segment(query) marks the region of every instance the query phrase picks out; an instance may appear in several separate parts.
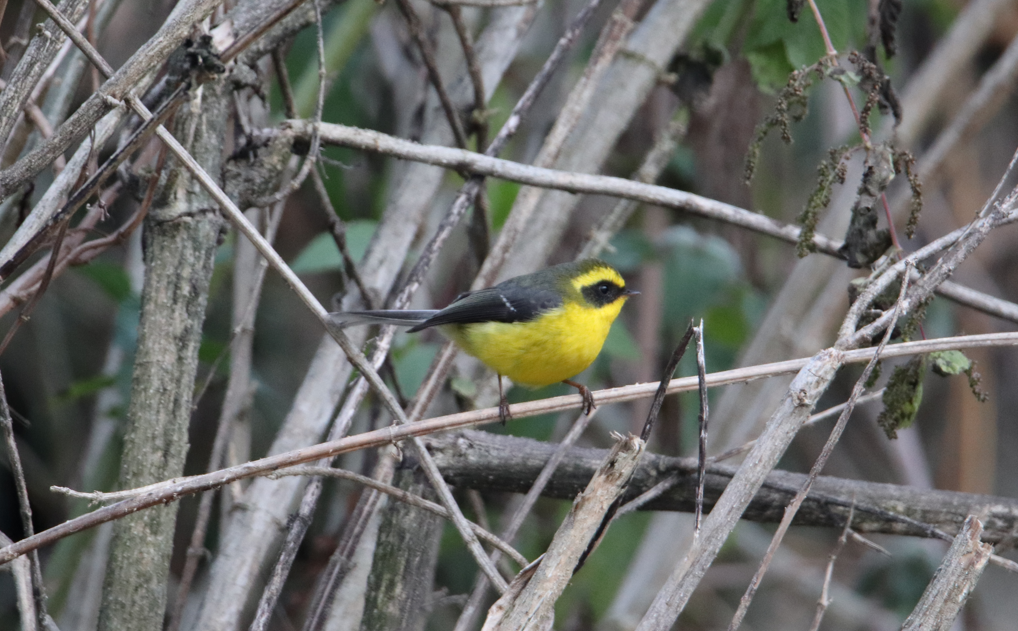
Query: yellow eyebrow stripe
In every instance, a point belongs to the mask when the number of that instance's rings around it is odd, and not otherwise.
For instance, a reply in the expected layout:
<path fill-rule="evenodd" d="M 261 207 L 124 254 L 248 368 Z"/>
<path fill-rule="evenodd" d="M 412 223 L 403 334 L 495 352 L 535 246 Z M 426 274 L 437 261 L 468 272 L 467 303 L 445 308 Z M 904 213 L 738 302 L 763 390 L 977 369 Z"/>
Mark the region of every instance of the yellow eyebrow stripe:
<path fill-rule="evenodd" d="M 584 287 L 589 286 L 599 281 L 608 280 L 621 287 L 625 286 L 624 280 L 614 269 L 607 267 L 599 267 L 571 279 L 572 284 L 577 291 L 581 290 Z"/>

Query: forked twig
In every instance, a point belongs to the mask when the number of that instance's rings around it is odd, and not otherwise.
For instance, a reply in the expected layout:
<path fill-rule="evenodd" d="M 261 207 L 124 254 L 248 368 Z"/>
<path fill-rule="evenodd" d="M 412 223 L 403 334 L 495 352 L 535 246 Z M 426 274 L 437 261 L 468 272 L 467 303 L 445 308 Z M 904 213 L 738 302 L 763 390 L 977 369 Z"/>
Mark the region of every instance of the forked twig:
<path fill-rule="evenodd" d="M 861 395 L 883 351 L 891 337 L 903 307 L 909 284 L 910 265 L 906 265 L 898 297 L 894 307 L 890 323 L 879 345 L 857 381 L 850 397 L 821 452 L 811 468 L 809 476 L 786 509 L 782 520 L 776 531 L 759 567 L 741 600 L 738 608 L 729 627 L 729 631 L 735 631 L 740 625 L 770 563 L 793 519 L 825 465 L 842 434 L 854 409 L 855 403 Z"/>
<path fill-rule="evenodd" d="M 833 576 L 833 570 L 836 559 L 847 542 L 851 529 L 851 525 L 855 507 L 854 502 L 846 519 L 842 532 L 830 554 L 824 577 L 824 581 L 818 601 L 814 618 L 809 631 L 817 631 L 825 613 L 831 602 L 829 591 Z"/>

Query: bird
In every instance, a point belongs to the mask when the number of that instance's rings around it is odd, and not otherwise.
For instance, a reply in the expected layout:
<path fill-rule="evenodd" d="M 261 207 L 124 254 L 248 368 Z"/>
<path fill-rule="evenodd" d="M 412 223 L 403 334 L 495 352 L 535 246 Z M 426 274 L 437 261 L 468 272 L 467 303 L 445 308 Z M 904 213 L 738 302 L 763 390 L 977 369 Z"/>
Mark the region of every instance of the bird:
<path fill-rule="evenodd" d="M 615 268 L 600 259 L 586 259 L 557 265 L 532 273 L 511 278 L 494 286 L 461 294 L 442 310 L 375 310 L 334 312 L 329 316 L 341 326 L 360 324 L 386 324 L 409 327 L 409 333 L 436 327 L 466 353 L 478 359 L 497 373 L 500 393 L 499 416 L 503 423 L 511 418 L 508 402 L 503 389 L 502 376 L 515 383 L 534 388 L 561 382 L 576 388 L 583 399 L 583 412 L 588 415 L 596 407 L 591 392 L 586 386 L 570 379 L 589 366 L 599 354 L 610 329 L 628 298 L 640 293 L 626 288 L 625 281 Z"/>

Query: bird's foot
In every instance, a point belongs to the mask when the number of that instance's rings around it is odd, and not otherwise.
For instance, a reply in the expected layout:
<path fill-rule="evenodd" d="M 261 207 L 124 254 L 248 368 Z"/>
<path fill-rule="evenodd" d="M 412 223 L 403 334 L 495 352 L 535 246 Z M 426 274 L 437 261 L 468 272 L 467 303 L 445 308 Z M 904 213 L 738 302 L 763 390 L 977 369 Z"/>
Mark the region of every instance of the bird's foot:
<path fill-rule="evenodd" d="M 569 380 L 564 380 L 563 383 L 571 386 L 577 388 L 583 400 L 582 410 L 585 415 L 589 416 L 596 407 L 592 393 L 585 385 Z"/>
<path fill-rule="evenodd" d="M 512 417 L 509 406 L 509 403 L 506 397 L 502 396 L 499 403 L 499 417 L 503 426 L 505 426 L 508 420 L 511 420 Z"/>

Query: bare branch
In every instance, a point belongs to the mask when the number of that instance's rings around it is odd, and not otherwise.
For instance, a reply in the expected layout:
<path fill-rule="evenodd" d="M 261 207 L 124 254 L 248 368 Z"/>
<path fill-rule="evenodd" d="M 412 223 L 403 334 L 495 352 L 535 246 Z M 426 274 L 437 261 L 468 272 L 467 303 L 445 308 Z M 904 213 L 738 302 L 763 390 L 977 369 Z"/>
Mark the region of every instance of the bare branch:
<path fill-rule="evenodd" d="M 982 523 L 974 515 L 968 517 L 962 530 L 955 539 L 946 556 L 916 607 L 902 626 L 902 631 L 946 631 L 952 628 L 955 620 L 975 586 L 991 555 L 992 546 L 981 542 Z"/>
<path fill-rule="evenodd" d="M 0 378 L 0 430 L 3 434 L 9 466 L 14 479 L 23 531 L 26 538 L 34 535 L 31 506 L 29 500 L 27 486 L 13 430 L 13 424 L 2 380 Z M 29 557 L 30 572 L 28 576 L 30 583 L 35 619 L 22 619 L 23 624 L 30 626 L 38 625 L 41 630 L 46 628 L 47 611 L 46 606 L 46 593 L 38 552 L 33 550 Z M 23 614 L 28 613 L 27 606 L 22 606 Z"/>
<path fill-rule="evenodd" d="M 304 466 L 281 471 L 270 475 L 270 479 L 285 476 L 308 476 L 328 477 L 349 480 L 386 494 L 400 501 L 425 510 L 446 519 L 451 519 L 449 511 L 441 505 L 404 491 L 394 486 L 382 483 L 372 478 L 342 469 L 327 467 Z M 527 566 L 530 562 L 504 540 L 489 532 L 480 526 L 471 522 L 471 529 L 482 539 L 493 546 L 522 567 Z"/>
<path fill-rule="evenodd" d="M 522 499 L 515 508 L 502 534 L 502 538 L 510 542 L 514 540 L 528 515 L 545 489 L 572 445 L 577 441 L 597 413 L 597 407 L 588 414 L 580 414 L 567 433 L 538 474 Z M 457 621 L 454 631 L 464 631 L 476 627 L 476 618 L 480 611 L 481 604 L 487 592 L 488 581 L 480 574 L 475 581 L 474 587 Z M 497 563 L 499 557 L 497 552 L 492 552 L 492 563 Z"/>
<path fill-rule="evenodd" d="M 696 355 L 699 401 L 698 430 L 698 456 L 696 502 L 694 517 L 694 537 L 699 535 L 703 509 L 704 489 L 706 473 L 709 408 L 709 403 L 706 384 L 705 356 L 703 338 L 703 320 L 701 319 L 699 326 L 693 329 L 696 341 Z"/>
<path fill-rule="evenodd" d="M 906 265 L 898 297 L 893 310 L 891 320 L 881 341 L 872 357 L 857 380 L 847 403 L 820 454 L 815 461 L 806 480 L 792 501 L 786 508 L 781 522 L 758 569 L 740 601 L 738 609 L 729 626 L 729 631 L 735 631 L 739 627 L 775 553 L 816 479 L 825 466 L 844 430 L 858 400 L 893 332 L 895 326 L 900 315 L 908 286 L 910 265 Z M 845 528 L 852 526 L 849 521 Z"/>
<path fill-rule="evenodd" d="M 616 444 L 600 466 L 583 493 L 577 497 L 570 512 L 563 521 L 548 549 L 542 557 L 536 571 L 519 594 L 508 593 L 503 602 L 504 611 L 498 611 L 497 621 L 490 617 L 484 627 L 502 631 L 550 628 L 546 621 L 553 619 L 554 604 L 571 579 L 579 561 L 591 545 L 593 537 L 600 533 L 606 514 L 626 488 L 646 445 L 636 436 L 623 437 L 616 434 Z"/>
<path fill-rule="evenodd" d="M 431 0 L 432 4 L 442 7 L 459 5 L 463 6 L 484 7 L 505 7 L 537 4 L 539 0 Z"/>
<path fill-rule="evenodd" d="M 162 64 L 173 50 L 190 35 L 193 25 L 207 17 L 220 4 L 222 0 L 189 0 L 177 5 L 170 17 L 155 36 L 150 39 L 94 94 L 66 121 L 55 130 L 53 136 L 9 168 L 0 171 L 0 199 L 5 198 L 15 191 L 21 184 L 31 179 L 74 143 L 82 139 L 100 119 L 133 91 L 143 86 L 141 81 L 152 69 Z"/>
<path fill-rule="evenodd" d="M 574 193 L 608 195 L 682 210 L 689 213 L 727 223 L 791 243 L 797 242 L 800 228 L 731 205 L 683 191 L 610 176 L 593 175 L 524 165 L 454 148 L 427 146 L 373 131 L 322 123 L 322 142 L 372 151 L 461 171 Z M 1009 320 L 1018 319 L 1018 305 L 952 284 L 943 294 L 966 305 Z M 841 243 L 817 233 L 813 239 L 818 252 L 840 258 Z M 310 130 L 303 121 L 287 121 L 288 129 L 300 137 L 308 137 Z M 963 232 L 956 231 L 936 241 L 941 249 L 954 242 Z M 938 251 L 925 248 L 920 250 L 926 258 Z"/>
<path fill-rule="evenodd" d="M 217 488 L 237 480 L 264 475 L 280 469 L 363 449 L 397 443 L 408 438 L 500 421 L 498 407 L 493 407 L 419 421 L 415 423 L 388 427 L 271 456 L 207 474 L 169 480 L 137 489 L 112 493 L 93 493 L 80 495 L 98 501 L 123 500 L 118 503 L 68 521 L 0 550 L 0 564 L 74 533 L 183 496 Z M 884 359 L 943 350 L 1018 345 L 1018 333 L 1000 333 L 928 340 L 888 345 L 882 354 Z M 707 374 L 708 388 L 798 371 L 809 364 L 810 359 L 799 359 L 754 367 Z M 511 405 L 512 418 L 517 419 L 582 407 L 582 396 L 574 394 Z M 593 392 L 597 405 L 634 400 L 654 395 L 657 384 L 651 382 Z M 865 362 L 872 358 L 874 349 L 857 349 L 841 353 L 843 363 Z M 671 380 L 668 393 L 698 389 L 698 378 L 680 378 Z"/>
<path fill-rule="evenodd" d="M 854 504 L 846 520 L 842 532 L 830 554 L 825 572 L 823 585 L 810 631 L 818 631 L 824 614 L 830 603 L 829 591 L 832 580 L 835 561 L 847 542 L 854 512 Z"/>

